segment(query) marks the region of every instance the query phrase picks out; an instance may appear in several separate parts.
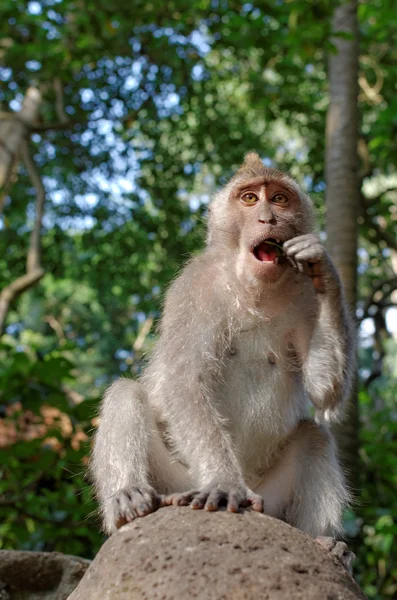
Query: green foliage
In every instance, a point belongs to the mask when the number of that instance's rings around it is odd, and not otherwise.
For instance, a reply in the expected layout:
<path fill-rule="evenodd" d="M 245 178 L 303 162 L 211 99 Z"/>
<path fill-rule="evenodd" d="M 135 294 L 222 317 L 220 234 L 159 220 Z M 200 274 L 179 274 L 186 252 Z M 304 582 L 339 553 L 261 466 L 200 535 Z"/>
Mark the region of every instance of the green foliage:
<path fill-rule="evenodd" d="M 0 347 L 0 359 L 4 368 L 0 375 L 0 403 L 3 407 L 3 416 L 0 431 L 0 438 L 4 447 L 0 449 L 0 548 L 7 549 L 55 550 L 73 554 L 93 555 L 102 539 L 97 527 L 96 508 L 87 482 L 84 478 L 83 466 L 88 450 L 87 434 L 91 432 L 95 407 L 92 401 L 86 400 L 74 406 L 68 402 L 61 384 L 72 379 L 71 370 L 72 364 L 64 354 L 54 350 L 41 357 L 33 340 L 29 345 L 29 354 L 22 352 L 5 336 L 5 341 Z"/>
<path fill-rule="evenodd" d="M 363 467 L 360 478 L 361 491 L 357 499 L 356 516 L 362 525 L 360 533 L 355 542 L 358 567 L 357 577 L 365 592 L 369 598 L 395 598 L 397 591 L 397 551 L 395 544 L 397 529 L 397 427 L 395 397 L 395 386 L 391 387 L 385 381 L 375 390 L 360 390 L 360 403 L 364 425 L 361 430 L 361 458 Z M 373 408 L 372 394 L 378 399 L 378 409 Z"/>

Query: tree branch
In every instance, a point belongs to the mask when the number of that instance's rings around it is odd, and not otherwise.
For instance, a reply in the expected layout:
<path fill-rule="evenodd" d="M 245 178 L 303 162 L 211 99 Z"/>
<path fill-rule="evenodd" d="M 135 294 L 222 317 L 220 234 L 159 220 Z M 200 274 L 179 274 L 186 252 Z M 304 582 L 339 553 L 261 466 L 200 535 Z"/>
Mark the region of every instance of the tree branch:
<path fill-rule="evenodd" d="M 373 168 L 367 142 L 364 136 L 361 136 L 358 141 L 357 150 L 358 155 L 361 161 L 361 165 L 359 173 L 359 177 L 361 182 L 362 182 L 364 178 L 371 176 L 373 172 Z"/>
<path fill-rule="evenodd" d="M 82 122 L 79 120 L 67 120 L 67 121 L 51 123 L 47 124 L 35 124 L 30 127 L 30 133 L 44 133 L 48 131 L 59 131 L 66 130 Z"/>
<path fill-rule="evenodd" d="M 366 213 L 363 214 L 364 220 L 368 226 L 374 229 L 376 233 L 378 238 L 386 243 L 388 247 L 396 251 L 397 251 L 397 239 L 393 235 L 383 228 L 377 223 Z"/>
<path fill-rule="evenodd" d="M 376 105 L 382 102 L 383 98 L 380 92 L 383 86 L 384 80 L 384 72 L 375 60 L 368 56 L 360 56 L 360 62 L 371 68 L 375 74 L 376 80 L 374 85 L 370 85 L 362 69 L 358 78 L 358 83 L 363 93 L 359 97 L 360 100 L 368 100 L 370 104 Z"/>
<path fill-rule="evenodd" d="M 30 155 L 27 142 L 25 140 L 22 145 L 22 155 L 30 180 L 36 191 L 35 223 L 31 233 L 29 247 L 27 255 L 27 272 L 37 269 L 41 267 L 41 228 L 44 211 L 45 191 L 41 178 L 33 159 Z"/>
<path fill-rule="evenodd" d="M 380 201 L 382 197 L 383 196 L 388 193 L 393 192 L 397 192 L 397 187 L 395 186 L 391 186 L 382 191 L 381 193 L 376 196 L 368 198 L 363 195 L 362 194 L 361 200 L 364 207 L 364 208 L 368 208 L 373 205 Z"/>
<path fill-rule="evenodd" d="M 366 379 L 364 379 L 363 383 L 363 387 L 366 389 L 371 383 L 377 379 L 382 376 L 382 366 L 379 366 L 374 369 Z"/>
<path fill-rule="evenodd" d="M 36 190 L 36 201 L 35 222 L 30 236 L 30 240 L 27 255 L 26 270 L 26 274 L 19 277 L 0 292 L 0 335 L 3 333 L 5 320 L 11 303 L 18 296 L 38 283 L 43 276 L 45 272 L 41 265 L 41 228 L 44 209 L 45 191 L 41 178 L 34 162 L 29 153 L 27 142 L 24 140 L 22 143 L 22 156 L 32 184 Z"/>
<path fill-rule="evenodd" d="M 61 324 L 59 322 L 53 315 L 48 315 L 44 317 L 44 321 L 48 323 L 51 328 L 53 329 L 56 334 L 58 338 L 59 343 L 63 345 L 67 341 Z"/>
<path fill-rule="evenodd" d="M 133 349 L 136 353 L 141 351 L 147 337 L 153 324 L 154 320 L 154 316 L 149 316 L 144 322 L 140 331 L 133 345 Z"/>
<path fill-rule="evenodd" d="M 380 282 L 373 288 L 372 292 L 365 302 L 363 309 L 363 315 L 360 317 L 359 322 L 370 316 L 369 311 L 372 305 L 376 305 L 382 308 L 382 309 L 387 307 L 380 304 L 391 295 L 394 290 L 397 289 L 397 276 L 393 277 Z M 380 292 L 382 292 L 382 298 L 375 301 L 375 295 Z M 388 285 L 388 290 L 384 292 L 383 288 Z"/>
<path fill-rule="evenodd" d="M 390 188 L 385 190 L 376 198 L 370 199 L 370 204 L 368 201 L 361 193 L 360 196 L 360 201 L 363 209 L 362 214 L 364 221 L 368 227 L 374 229 L 378 238 L 386 243 L 388 247 L 396 251 L 397 251 L 397 238 L 394 236 L 380 225 L 368 214 L 368 210 L 369 206 L 383 195 L 388 192 L 393 191 L 397 191 L 396 188 Z"/>
<path fill-rule="evenodd" d="M 55 93 L 56 100 L 55 105 L 57 115 L 60 123 L 68 123 L 68 118 L 65 112 L 64 107 L 64 91 L 62 82 L 60 78 L 56 77 L 53 85 Z"/>
<path fill-rule="evenodd" d="M 40 279 L 44 276 L 44 269 L 39 268 L 18 278 L 8 286 L 1 291 L 0 296 L 0 336 L 3 332 L 5 319 L 12 301 L 18 296 L 32 287 L 37 284 Z"/>

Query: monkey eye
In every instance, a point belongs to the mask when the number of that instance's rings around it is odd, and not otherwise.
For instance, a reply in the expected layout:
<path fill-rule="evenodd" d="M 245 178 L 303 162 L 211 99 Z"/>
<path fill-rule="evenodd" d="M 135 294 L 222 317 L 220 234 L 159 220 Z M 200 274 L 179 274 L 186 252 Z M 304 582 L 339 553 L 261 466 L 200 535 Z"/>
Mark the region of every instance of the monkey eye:
<path fill-rule="evenodd" d="M 284 194 L 278 193 L 270 200 L 275 203 L 282 204 L 288 203 L 289 200 L 288 199 Z"/>
<path fill-rule="evenodd" d="M 258 200 L 258 196 L 255 194 L 251 192 L 249 192 L 241 196 L 241 201 L 242 201 L 247 204 L 253 204 L 257 202 Z"/>

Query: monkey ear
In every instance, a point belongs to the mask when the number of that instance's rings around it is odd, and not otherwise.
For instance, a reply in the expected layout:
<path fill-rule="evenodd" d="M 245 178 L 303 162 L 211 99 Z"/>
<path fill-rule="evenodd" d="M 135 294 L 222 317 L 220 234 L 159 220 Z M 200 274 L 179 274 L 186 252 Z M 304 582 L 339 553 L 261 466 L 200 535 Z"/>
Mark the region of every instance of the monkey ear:
<path fill-rule="evenodd" d="M 255 152 L 250 152 L 245 155 L 244 161 L 241 167 L 242 168 L 259 169 L 264 167 L 263 163 L 259 155 Z"/>

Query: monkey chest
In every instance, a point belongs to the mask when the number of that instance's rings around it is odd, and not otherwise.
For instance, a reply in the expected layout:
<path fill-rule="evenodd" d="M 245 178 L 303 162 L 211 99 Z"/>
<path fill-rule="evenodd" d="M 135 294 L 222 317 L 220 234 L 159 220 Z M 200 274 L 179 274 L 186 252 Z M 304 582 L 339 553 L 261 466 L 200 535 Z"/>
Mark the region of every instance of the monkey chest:
<path fill-rule="evenodd" d="M 281 380 L 295 378 L 300 369 L 300 361 L 294 345 L 294 333 L 293 329 L 278 328 L 270 324 L 265 327 L 254 327 L 240 330 L 233 336 L 225 361 L 226 381 L 232 381 L 243 378 L 245 388 L 250 382 L 253 388 L 262 387 L 264 383 L 278 385 Z"/>
<path fill-rule="evenodd" d="M 226 415 L 239 446 L 249 445 L 251 440 L 261 438 L 268 441 L 272 436 L 278 439 L 288 434 L 305 412 L 306 400 L 302 381 L 300 360 L 294 346 L 294 332 L 292 328 L 278 328 L 274 323 L 263 327 L 242 329 L 233 338 L 228 355 L 224 361 L 223 392 Z"/>

